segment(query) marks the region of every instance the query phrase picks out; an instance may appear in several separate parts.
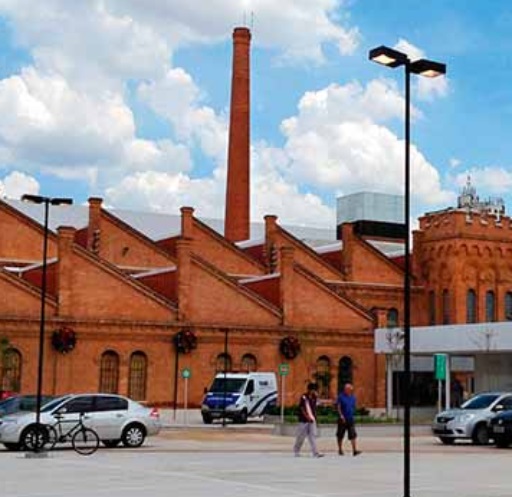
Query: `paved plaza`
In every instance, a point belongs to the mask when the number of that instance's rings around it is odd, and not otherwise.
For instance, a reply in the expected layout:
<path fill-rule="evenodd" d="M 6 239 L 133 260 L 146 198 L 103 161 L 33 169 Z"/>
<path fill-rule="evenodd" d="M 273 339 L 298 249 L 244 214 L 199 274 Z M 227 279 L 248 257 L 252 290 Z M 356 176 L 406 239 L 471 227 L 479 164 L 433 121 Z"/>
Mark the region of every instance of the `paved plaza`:
<path fill-rule="evenodd" d="M 103 449 L 89 457 L 80 456 L 70 450 L 56 450 L 43 459 L 26 458 L 24 453 L 0 452 L 1 477 L 0 492 L 1 497 L 129 497 L 133 496 L 226 497 L 285 497 L 289 496 L 326 497 L 331 496 L 402 497 L 402 466 L 401 441 L 397 427 L 361 428 L 361 447 L 364 452 L 360 457 L 337 456 L 333 439 L 321 438 L 318 443 L 326 455 L 320 459 L 311 458 L 306 442 L 301 458 L 293 457 L 291 451 L 293 437 L 273 436 L 269 430 L 255 425 L 244 427 L 177 427 L 163 431 L 159 436 L 148 440 L 141 449 Z M 474 447 L 468 444 L 446 447 L 436 442 L 425 429 L 413 430 L 412 447 L 412 496 L 417 497 L 463 496 L 468 497 L 510 497 L 512 493 L 512 479 L 509 474 L 512 450 L 499 450 L 492 447 Z"/>

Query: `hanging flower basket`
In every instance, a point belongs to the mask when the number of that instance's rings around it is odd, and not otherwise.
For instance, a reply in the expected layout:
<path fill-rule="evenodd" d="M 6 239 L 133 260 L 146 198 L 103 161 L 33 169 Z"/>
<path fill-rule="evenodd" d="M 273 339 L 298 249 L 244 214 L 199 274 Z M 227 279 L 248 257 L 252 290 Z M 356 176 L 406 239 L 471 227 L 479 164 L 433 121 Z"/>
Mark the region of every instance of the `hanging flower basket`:
<path fill-rule="evenodd" d="M 192 350 L 197 348 L 197 338 L 192 330 L 187 329 L 176 333 L 173 338 L 173 342 L 176 348 L 177 352 L 185 354 L 189 354 Z"/>
<path fill-rule="evenodd" d="M 74 349 L 76 345 L 76 334 L 71 328 L 63 327 L 59 329 L 54 331 L 52 335 L 52 345 L 57 352 L 64 354 L 68 353 Z"/>
<path fill-rule="evenodd" d="M 299 354 L 301 350 L 301 346 L 299 340 L 295 337 L 289 336 L 282 339 L 279 346 L 280 353 L 287 359 L 294 359 Z"/>

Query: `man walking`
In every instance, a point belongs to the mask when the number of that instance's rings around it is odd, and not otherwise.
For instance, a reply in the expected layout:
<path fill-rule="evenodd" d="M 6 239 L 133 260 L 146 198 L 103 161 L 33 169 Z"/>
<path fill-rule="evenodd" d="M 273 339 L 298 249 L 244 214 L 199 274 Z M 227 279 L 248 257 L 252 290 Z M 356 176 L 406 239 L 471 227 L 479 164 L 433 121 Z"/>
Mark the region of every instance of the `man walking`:
<path fill-rule="evenodd" d="M 353 387 L 351 383 L 346 383 L 343 390 L 339 395 L 337 401 L 337 409 L 339 417 L 336 436 L 338 445 L 338 451 L 339 455 L 344 455 L 343 448 L 343 440 L 346 432 L 351 443 L 353 456 L 357 456 L 362 453 L 357 448 L 357 435 L 355 427 L 356 398 L 353 393 Z"/>
<path fill-rule="evenodd" d="M 296 457 L 300 456 L 300 451 L 307 436 L 313 456 L 314 457 L 323 457 L 323 454 L 318 452 L 316 444 L 316 413 L 317 391 L 317 385 L 314 383 L 308 383 L 307 392 L 302 395 L 300 399 L 298 416 L 299 424 L 297 431 L 296 438 L 293 450 Z"/>

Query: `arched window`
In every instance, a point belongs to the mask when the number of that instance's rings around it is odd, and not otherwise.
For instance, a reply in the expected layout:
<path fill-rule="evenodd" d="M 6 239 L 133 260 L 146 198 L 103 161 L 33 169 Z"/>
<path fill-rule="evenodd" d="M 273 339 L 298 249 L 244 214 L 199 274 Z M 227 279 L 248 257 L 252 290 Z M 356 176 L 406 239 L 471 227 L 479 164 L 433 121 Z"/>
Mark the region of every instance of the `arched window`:
<path fill-rule="evenodd" d="M 449 324 L 450 322 L 450 297 L 449 293 L 447 289 L 444 289 L 442 293 L 442 315 L 443 323 L 441 324 Z"/>
<path fill-rule="evenodd" d="M 353 383 L 353 363 L 352 359 L 348 356 L 344 356 L 339 360 L 338 377 L 338 390 L 340 393 L 343 389 L 346 383 Z"/>
<path fill-rule="evenodd" d="M 429 325 L 432 325 L 431 326 L 436 324 L 436 310 L 435 291 L 431 290 L 428 295 L 428 305 L 429 321 Z"/>
<path fill-rule="evenodd" d="M 147 370 L 147 356 L 142 352 L 135 352 L 130 356 L 129 377 L 129 382 L 128 395 L 131 399 L 138 400 L 146 400 Z"/>
<path fill-rule="evenodd" d="M 505 296 L 505 320 L 512 320 L 512 292 L 507 292 Z"/>
<path fill-rule="evenodd" d="M 477 323 L 477 312 L 476 308 L 477 302 L 476 293 L 473 289 L 469 289 L 467 293 L 467 305 L 466 303 L 467 311 L 467 323 Z"/>
<path fill-rule="evenodd" d="M 322 356 L 317 359 L 316 364 L 316 371 L 315 376 L 316 382 L 318 386 L 318 393 L 320 398 L 326 399 L 330 397 L 330 384 L 331 380 L 330 365 L 331 367 L 330 359 L 326 356 Z"/>
<path fill-rule="evenodd" d="M 118 393 L 119 373 L 119 357 L 117 353 L 111 350 L 103 353 L 101 357 L 100 370 L 100 375 L 99 392 L 108 393 Z"/>
<path fill-rule="evenodd" d="M 488 322 L 492 322 L 496 321 L 496 310 L 495 295 L 493 291 L 487 291 L 486 294 L 486 321 Z"/>
<path fill-rule="evenodd" d="M 398 310 L 394 308 L 392 308 L 388 310 L 387 315 L 387 327 L 398 327 Z"/>
<path fill-rule="evenodd" d="M 21 391 L 21 382 L 22 358 L 21 354 L 17 349 L 9 348 L 4 352 L 1 365 L 2 366 L 1 373 L 1 390 L 16 392 Z"/>
<path fill-rule="evenodd" d="M 255 371 L 257 371 L 257 361 L 256 357 L 252 354 L 247 354 L 243 355 L 241 362 L 241 367 L 242 371 L 250 372 Z"/>
<path fill-rule="evenodd" d="M 216 363 L 216 371 L 217 373 L 226 371 L 228 372 L 232 370 L 232 359 L 230 355 L 228 354 L 222 353 L 217 356 Z"/>

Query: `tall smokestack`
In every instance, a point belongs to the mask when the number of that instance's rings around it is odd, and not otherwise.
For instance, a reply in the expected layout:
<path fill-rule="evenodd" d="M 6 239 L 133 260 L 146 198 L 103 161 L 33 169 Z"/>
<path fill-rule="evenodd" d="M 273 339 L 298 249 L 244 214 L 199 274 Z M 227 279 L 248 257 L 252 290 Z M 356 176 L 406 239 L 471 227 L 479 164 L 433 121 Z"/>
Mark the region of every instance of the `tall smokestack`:
<path fill-rule="evenodd" d="M 244 240 L 250 238 L 250 46 L 251 34 L 249 29 L 244 27 L 234 28 L 233 37 L 233 60 L 231 98 L 227 180 L 225 222 L 224 233 L 225 237 L 232 242 Z"/>

